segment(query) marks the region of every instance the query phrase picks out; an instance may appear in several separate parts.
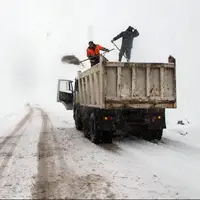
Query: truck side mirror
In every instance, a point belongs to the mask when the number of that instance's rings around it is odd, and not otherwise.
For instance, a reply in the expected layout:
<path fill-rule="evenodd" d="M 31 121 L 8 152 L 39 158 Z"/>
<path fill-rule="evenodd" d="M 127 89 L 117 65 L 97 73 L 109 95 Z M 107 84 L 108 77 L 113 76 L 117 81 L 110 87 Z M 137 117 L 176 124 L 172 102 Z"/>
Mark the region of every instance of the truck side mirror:
<path fill-rule="evenodd" d="M 72 86 L 73 81 L 69 80 L 67 80 L 59 79 L 58 81 L 57 98 L 57 102 L 59 102 L 63 104 L 66 108 L 68 110 L 72 110 L 73 108 L 73 84 Z"/>

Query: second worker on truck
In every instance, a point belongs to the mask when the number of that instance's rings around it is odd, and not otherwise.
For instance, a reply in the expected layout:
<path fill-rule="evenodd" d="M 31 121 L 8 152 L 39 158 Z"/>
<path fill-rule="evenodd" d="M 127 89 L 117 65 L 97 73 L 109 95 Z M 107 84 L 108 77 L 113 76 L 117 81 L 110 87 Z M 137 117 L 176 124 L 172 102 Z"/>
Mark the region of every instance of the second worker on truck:
<path fill-rule="evenodd" d="M 91 63 L 91 67 L 95 65 L 100 62 L 100 50 L 104 51 L 109 52 L 109 49 L 103 47 L 98 44 L 94 44 L 93 41 L 90 41 L 89 43 L 89 47 L 87 49 L 87 56 L 89 59 Z"/>
<path fill-rule="evenodd" d="M 122 43 L 121 48 L 119 54 L 119 62 L 121 62 L 122 58 L 122 57 L 124 54 L 124 52 L 126 56 L 125 56 L 127 60 L 127 62 L 129 62 L 131 57 L 131 53 L 133 40 L 134 38 L 139 36 L 139 34 L 138 30 L 133 28 L 134 27 L 129 26 L 126 30 L 120 33 L 120 34 L 113 38 L 112 43 L 122 37 Z"/>

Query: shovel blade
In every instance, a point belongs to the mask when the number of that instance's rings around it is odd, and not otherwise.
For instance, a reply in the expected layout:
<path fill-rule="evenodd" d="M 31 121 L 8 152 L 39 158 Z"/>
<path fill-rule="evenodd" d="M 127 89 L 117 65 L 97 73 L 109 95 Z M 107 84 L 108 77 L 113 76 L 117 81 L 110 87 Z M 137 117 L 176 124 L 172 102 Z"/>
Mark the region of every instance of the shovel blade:
<path fill-rule="evenodd" d="M 67 55 L 62 57 L 62 62 L 71 64 L 78 65 L 80 64 L 80 61 L 76 56 L 72 55 Z"/>

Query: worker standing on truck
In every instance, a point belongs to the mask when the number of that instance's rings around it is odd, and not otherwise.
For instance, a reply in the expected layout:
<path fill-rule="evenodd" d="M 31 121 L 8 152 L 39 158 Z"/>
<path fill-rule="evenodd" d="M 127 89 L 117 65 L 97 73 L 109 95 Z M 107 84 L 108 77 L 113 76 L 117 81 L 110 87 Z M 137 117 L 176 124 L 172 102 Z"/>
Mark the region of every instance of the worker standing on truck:
<path fill-rule="evenodd" d="M 127 62 L 129 62 L 131 58 L 131 53 L 133 40 L 134 38 L 139 36 L 139 34 L 138 30 L 133 28 L 134 27 L 129 26 L 126 30 L 120 33 L 120 34 L 113 38 L 112 43 L 122 37 L 122 43 L 121 48 L 119 54 L 119 62 L 121 62 L 122 58 L 122 57 L 124 54 L 125 53 L 127 60 Z"/>
<path fill-rule="evenodd" d="M 94 42 L 92 41 L 89 42 L 89 47 L 87 49 L 87 56 L 89 59 L 91 63 L 91 67 L 95 65 L 100 62 L 100 50 L 107 52 L 109 52 L 109 49 L 106 48 L 101 46 L 98 44 L 94 44 Z"/>

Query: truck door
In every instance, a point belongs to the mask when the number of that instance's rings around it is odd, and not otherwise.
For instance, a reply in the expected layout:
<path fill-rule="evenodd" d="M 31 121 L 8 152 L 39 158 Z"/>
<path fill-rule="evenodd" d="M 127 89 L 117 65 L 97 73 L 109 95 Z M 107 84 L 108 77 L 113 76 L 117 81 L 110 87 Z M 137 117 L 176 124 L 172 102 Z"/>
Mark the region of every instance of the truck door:
<path fill-rule="evenodd" d="M 73 108 L 73 81 L 69 80 L 59 79 L 58 81 L 57 98 L 57 102 L 59 102 L 63 104 L 66 108 L 68 110 L 72 110 Z"/>

